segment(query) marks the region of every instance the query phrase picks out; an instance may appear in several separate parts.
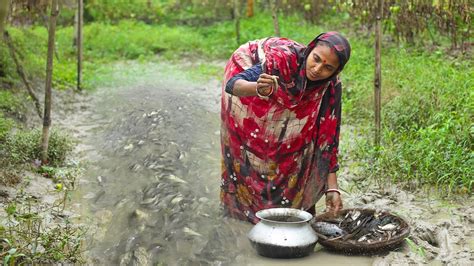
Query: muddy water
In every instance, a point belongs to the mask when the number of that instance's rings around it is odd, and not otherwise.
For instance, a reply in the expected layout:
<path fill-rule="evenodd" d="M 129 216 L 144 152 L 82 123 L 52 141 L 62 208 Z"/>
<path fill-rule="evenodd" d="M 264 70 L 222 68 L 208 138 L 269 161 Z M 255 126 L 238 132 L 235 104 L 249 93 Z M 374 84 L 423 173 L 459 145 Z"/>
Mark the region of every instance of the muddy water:
<path fill-rule="evenodd" d="M 89 108 L 77 117 L 71 117 L 70 124 L 74 126 L 76 136 L 81 140 L 78 150 L 84 160 L 85 173 L 74 196 L 75 207 L 81 214 L 79 221 L 89 228 L 86 246 L 88 263 L 97 264 L 145 265 L 150 264 L 184 265 L 207 264 L 263 265 L 288 264 L 334 264 L 371 265 L 376 259 L 390 261 L 391 257 L 382 258 L 357 256 L 346 256 L 327 252 L 318 245 L 314 254 L 305 258 L 294 260 L 282 260 L 267 259 L 256 255 L 246 237 L 251 225 L 246 223 L 222 217 L 218 199 L 219 191 L 220 152 L 219 133 L 220 85 L 217 81 L 194 80 L 189 78 L 186 71 L 163 64 L 150 64 L 144 65 L 130 63 L 118 65 L 114 75 L 109 77 L 109 85 L 94 93 L 89 104 Z M 354 193 L 349 199 L 357 205 L 366 205 L 379 199 L 376 193 L 371 202 L 364 202 L 360 194 Z"/>

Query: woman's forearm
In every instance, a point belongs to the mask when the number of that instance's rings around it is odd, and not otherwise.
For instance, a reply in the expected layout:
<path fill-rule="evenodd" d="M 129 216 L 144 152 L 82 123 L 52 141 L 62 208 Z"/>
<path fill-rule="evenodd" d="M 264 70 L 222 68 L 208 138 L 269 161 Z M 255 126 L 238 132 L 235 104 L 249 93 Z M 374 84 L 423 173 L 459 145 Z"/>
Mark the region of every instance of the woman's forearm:
<path fill-rule="evenodd" d="M 257 96 L 256 90 L 257 86 L 257 82 L 252 82 L 241 79 L 238 79 L 234 84 L 234 86 L 232 92 L 233 95 L 241 97 L 242 96 Z"/>
<path fill-rule="evenodd" d="M 337 178 L 337 177 L 336 173 L 329 173 L 327 181 L 328 185 L 327 189 L 338 189 Z"/>

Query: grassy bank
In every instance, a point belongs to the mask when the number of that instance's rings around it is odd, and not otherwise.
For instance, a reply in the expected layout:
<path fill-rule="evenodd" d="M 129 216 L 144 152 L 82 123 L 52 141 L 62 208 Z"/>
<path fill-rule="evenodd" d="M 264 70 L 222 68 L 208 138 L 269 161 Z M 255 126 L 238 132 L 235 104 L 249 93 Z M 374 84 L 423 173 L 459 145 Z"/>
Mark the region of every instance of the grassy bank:
<path fill-rule="evenodd" d="M 49 264 L 55 262 L 63 262 L 76 263 L 81 261 L 80 243 L 84 232 L 84 228 L 75 225 L 70 221 L 66 207 L 69 200 L 69 195 L 74 188 L 75 180 L 80 171 L 80 167 L 68 159 L 75 144 L 70 135 L 55 128 L 50 131 L 48 155 L 49 161 L 47 165 L 40 166 L 39 160 L 41 152 L 41 136 L 40 123 L 34 128 L 29 128 L 25 122 L 30 120 L 28 109 L 32 109 L 33 103 L 23 87 L 7 48 L 2 41 L 0 48 L 0 185 L 2 189 L 0 217 L 0 259 L 4 265 L 31 264 Z M 30 83 L 39 97 L 42 90 L 44 76 L 46 45 L 37 45 L 47 41 L 47 32 L 40 28 L 27 29 L 9 28 L 17 53 Z M 55 90 L 64 90 L 71 87 L 75 78 L 73 55 L 58 51 L 56 58 L 54 86 Z M 40 182 L 46 191 L 37 192 Z M 43 202 L 46 197 L 50 201 L 54 198 L 54 203 Z"/>

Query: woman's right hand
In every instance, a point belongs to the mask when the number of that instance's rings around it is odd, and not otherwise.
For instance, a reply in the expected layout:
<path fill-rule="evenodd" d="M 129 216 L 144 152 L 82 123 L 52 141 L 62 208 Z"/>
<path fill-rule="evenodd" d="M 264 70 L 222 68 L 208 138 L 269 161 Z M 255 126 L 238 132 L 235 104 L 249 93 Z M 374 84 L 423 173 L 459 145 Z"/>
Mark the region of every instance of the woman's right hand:
<path fill-rule="evenodd" d="M 259 77 L 257 81 L 257 89 L 260 94 L 265 96 L 269 96 L 272 92 L 272 91 L 278 89 L 274 86 L 276 86 L 274 78 L 278 79 L 278 76 L 274 76 L 264 73 L 262 73 Z M 272 88 L 273 86 L 273 90 Z"/>

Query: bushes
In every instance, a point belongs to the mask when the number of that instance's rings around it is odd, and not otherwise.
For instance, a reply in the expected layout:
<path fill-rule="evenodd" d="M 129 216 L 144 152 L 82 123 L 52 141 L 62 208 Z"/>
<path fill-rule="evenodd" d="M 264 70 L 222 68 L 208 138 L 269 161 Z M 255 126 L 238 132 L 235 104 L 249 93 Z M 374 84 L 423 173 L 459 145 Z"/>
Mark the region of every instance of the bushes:
<path fill-rule="evenodd" d="M 0 113 L 0 142 L 3 142 L 6 136 L 11 129 L 13 127 L 14 123 L 11 119 L 5 118 L 4 117 L 2 113 Z"/>
<path fill-rule="evenodd" d="M 41 130 L 37 129 L 33 129 L 33 130 L 19 131 L 5 135 L 4 141 L 0 146 L 0 153 L 5 161 L 14 164 L 21 164 L 31 162 L 37 159 L 41 158 Z M 49 146 L 48 151 L 49 165 L 56 166 L 62 165 L 65 161 L 66 157 L 73 149 L 73 142 L 71 141 L 69 136 L 56 130 L 52 130 L 50 133 Z"/>
<path fill-rule="evenodd" d="M 17 96 L 15 95 L 10 91 L 4 91 L 0 90 L 0 110 L 9 113 L 17 111 L 17 110 L 20 106 L 20 102 Z"/>

